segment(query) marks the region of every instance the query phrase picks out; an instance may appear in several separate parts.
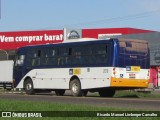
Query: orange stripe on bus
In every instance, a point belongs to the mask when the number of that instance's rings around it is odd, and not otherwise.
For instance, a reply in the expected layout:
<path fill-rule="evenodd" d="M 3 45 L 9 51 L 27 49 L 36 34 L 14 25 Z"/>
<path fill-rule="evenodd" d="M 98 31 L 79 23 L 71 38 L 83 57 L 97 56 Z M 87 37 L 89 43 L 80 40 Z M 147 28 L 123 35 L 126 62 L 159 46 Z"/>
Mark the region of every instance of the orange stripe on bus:
<path fill-rule="evenodd" d="M 149 83 L 149 78 L 148 80 L 144 79 L 134 79 L 120 78 L 116 78 L 112 77 L 111 80 L 111 87 L 144 87 L 144 88 L 148 87 Z"/>

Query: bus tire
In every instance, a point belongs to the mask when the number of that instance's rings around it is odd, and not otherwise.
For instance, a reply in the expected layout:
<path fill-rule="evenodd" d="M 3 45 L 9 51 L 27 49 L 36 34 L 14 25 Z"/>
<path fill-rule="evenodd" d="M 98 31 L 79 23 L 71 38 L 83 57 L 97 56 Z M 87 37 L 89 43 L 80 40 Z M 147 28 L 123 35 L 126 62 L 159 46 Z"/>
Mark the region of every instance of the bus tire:
<path fill-rule="evenodd" d="M 82 96 L 81 84 L 79 80 L 76 78 L 70 82 L 70 88 L 72 95 L 77 97 L 78 96 Z"/>
<path fill-rule="evenodd" d="M 65 90 L 55 90 L 56 95 L 59 96 L 63 96 L 65 92 Z"/>
<path fill-rule="evenodd" d="M 115 93 L 115 90 L 113 89 L 103 89 L 99 90 L 99 95 L 102 97 L 113 97 Z"/>
<path fill-rule="evenodd" d="M 24 85 L 24 89 L 26 93 L 26 94 L 31 95 L 33 95 L 35 93 L 32 80 L 29 78 L 26 80 L 25 79 Z"/>

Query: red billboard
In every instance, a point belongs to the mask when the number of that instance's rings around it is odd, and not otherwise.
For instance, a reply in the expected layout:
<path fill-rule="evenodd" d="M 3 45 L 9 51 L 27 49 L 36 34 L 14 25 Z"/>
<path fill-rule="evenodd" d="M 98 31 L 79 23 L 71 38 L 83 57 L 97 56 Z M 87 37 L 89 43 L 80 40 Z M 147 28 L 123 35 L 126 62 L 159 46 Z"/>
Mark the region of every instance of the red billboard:
<path fill-rule="evenodd" d="M 64 39 L 64 31 L 62 30 L 42 30 L 40 31 L 26 31 L 8 32 L 0 32 L 0 49 L 3 50 L 14 50 L 18 48 L 23 46 L 32 45 L 52 43 L 61 43 Z M 98 38 L 102 36 L 113 35 L 117 35 L 137 33 L 142 33 L 151 32 L 153 31 L 139 29 L 131 28 L 101 28 L 97 29 L 83 29 L 81 30 L 82 38 Z"/>
<path fill-rule="evenodd" d="M 41 31 L 28 31 L 12 32 L 0 32 L 0 49 L 9 50 L 13 50 L 23 46 L 30 45 L 41 44 L 54 43 L 58 43 L 63 41 L 63 30 L 45 30 Z"/>

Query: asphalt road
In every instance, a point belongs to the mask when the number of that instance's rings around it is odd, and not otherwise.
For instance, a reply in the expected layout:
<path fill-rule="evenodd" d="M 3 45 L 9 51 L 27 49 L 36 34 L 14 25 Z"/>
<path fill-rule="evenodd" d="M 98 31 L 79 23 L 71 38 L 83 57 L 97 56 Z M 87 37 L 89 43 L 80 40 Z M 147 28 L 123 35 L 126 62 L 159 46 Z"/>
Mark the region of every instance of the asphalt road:
<path fill-rule="evenodd" d="M 0 99 L 18 100 L 22 100 L 23 101 L 27 100 L 32 101 L 46 101 L 56 103 L 78 104 L 89 105 L 96 106 L 120 108 L 129 108 L 141 110 L 159 111 L 160 111 L 160 99 L 156 99 L 142 98 L 109 98 L 95 97 L 91 96 L 83 97 L 73 97 L 70 95 L 69 94 L 64 96 L 57 96 L 53 94 L 40 94 L 34 95 L 18 94 L 4 93 L 0 93 Z"/>

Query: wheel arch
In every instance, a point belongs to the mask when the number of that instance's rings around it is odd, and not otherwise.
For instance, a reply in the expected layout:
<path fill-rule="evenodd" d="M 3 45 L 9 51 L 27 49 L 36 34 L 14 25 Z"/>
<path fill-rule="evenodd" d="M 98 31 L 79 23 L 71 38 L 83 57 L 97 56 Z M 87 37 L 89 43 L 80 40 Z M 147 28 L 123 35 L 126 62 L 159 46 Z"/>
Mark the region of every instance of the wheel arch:
<path fill-rule="evenodd" d="M 29 79 L 31 79 L 32 80 L 33 83 L 33 80 L 30 78 L 32 77 L 27 76 L 27 78 L 26 76 L 23 82 L 23 88 L 24 90 L 25 81 Z"/>
<path fill-rule="evenodd" d="M 70 79 L 69 84 L 69 89 L 70 87 L 71 80 L 72 81 L 75 79 L 79 80 L 80 84 L 81 85 L 81 82 L 78 76 L 77 75 L 73 75 Z M 81 86 L 81 87 L 82 87 L 83 86 Z"/>

